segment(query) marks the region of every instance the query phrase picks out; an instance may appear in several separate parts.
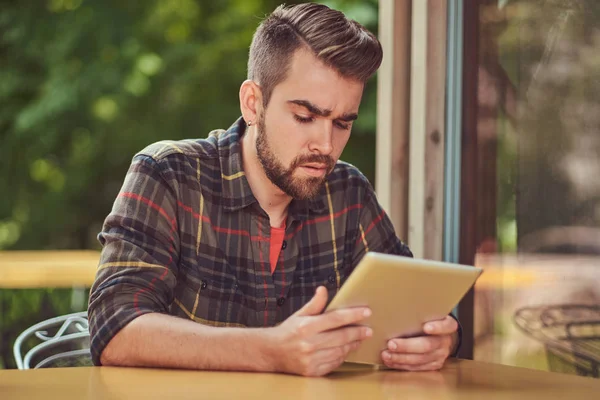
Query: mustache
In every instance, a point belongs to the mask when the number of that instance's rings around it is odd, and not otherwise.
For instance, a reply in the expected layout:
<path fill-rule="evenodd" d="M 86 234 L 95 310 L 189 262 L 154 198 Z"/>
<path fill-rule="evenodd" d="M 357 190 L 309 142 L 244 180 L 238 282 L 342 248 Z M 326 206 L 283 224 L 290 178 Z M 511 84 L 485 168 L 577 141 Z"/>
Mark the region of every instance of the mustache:
<path fill-rule="evenodd" d="M 325 155 L 311 154 L 313 155 L 304 155 L 296 157 L 293 161 L 290 168 L 292 170 L 304 164 L 311 163 L 317 163 L 326 165 L 328 171 L 332 170 L 335 164 L 335 162 L 331 156 Z"/>

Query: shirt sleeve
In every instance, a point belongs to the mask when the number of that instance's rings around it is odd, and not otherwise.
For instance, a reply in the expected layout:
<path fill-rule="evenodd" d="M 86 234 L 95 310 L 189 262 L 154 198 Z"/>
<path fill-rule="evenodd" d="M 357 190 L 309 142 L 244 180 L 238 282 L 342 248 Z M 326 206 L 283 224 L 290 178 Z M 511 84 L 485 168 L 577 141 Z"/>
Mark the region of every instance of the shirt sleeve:
<path fill-rule="evenodd" d="M 449 316 L 450 316 L 456 321 L 458 325 L 457 330 L 457 341 L 454 350 L 450 355 L 450 357 L 458 357 L 462 346 L 462 341 L 463 331 L 462 326 L 460 322 L 456 316 L 450 312 Z"/>
<path fill-rule="evenodd" d="M 98 237 L 103 247 L 95 281 L 91 289 L 88 311 L 92 360 L 96 365 L 100 365 L 100 355 L 112 338 L 126 325 L 138 316 L 153 312 L 166 313 L 172 300 L 177 273 L 179 246 L 177 223 L 177 202 L 175 193 L 164 177 L 160 164 L 149 156 L 136 156 L 133 160 L 122 187 Z"/>
<path fill-rule="evenodd" d="M 375 193 L 370 185 L 367 182 L 367 192 L 365 196 L 364 206 L 361 211 L 359 223 L 359 236 L 357 240 L 353 255 L 353 269 L 367 252 L 371 251 L 389 254 L 394 254 L 409 257 L 414 257 L 408 246 L 399 239 L 389 218 L 378 202 Z"/>

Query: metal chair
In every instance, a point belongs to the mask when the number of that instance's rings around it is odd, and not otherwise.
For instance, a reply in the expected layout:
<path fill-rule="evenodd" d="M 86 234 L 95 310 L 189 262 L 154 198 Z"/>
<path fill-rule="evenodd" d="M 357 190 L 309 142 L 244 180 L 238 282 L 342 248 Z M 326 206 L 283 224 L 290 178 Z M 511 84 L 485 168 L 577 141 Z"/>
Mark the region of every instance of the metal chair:
<path fill-rule="evenodd" d="M 32 326 L 21 333 L 14 342 L 13 353 L 18 369 L 85 366 L 92 365 L 89 347 L 89 329 L 87 317 L 87 312 L 79 312 L 46 320 Z M 22 350 L 25 345 L 30 349 L 22 357 Z"/>
<path fill-rule="evenodd" d="M 600 305 L 558 305 L 554 306 L 528 307 L 520 309 L 515 313 L 514 320 L 517 326 L 529 336 L 544 344 L 549 367 L 551 371 L 577 374 L 583 376 L 600 377 Z"/>

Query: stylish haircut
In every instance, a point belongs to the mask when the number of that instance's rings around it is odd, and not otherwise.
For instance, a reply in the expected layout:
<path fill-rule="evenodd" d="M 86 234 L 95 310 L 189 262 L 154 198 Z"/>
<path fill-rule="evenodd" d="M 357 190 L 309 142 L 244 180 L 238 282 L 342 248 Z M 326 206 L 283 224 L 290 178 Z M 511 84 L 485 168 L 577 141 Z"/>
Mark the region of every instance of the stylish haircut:
<path fill-rule="evenodd" d="M 356 21 L 347 19 L 342 12 L 331 9 L 327 6 L 313 3 L 307 3 L 287 7 L 283 5 L 276 8 L 259 26 L 254 34 L 249 53 L 248 70 L 248 78 L 258 83 L 262 89 L 264 106 L 268 104 L 274 87 L 285 80 L 292 57 L 297 49 L 303 47 L 309 50 L 326 65 L 337 71 L 341 76 L 365 83 L 376 71 L 380 66 L 383 54 L 381 45 L 375 35 L 370 32 Z"/>

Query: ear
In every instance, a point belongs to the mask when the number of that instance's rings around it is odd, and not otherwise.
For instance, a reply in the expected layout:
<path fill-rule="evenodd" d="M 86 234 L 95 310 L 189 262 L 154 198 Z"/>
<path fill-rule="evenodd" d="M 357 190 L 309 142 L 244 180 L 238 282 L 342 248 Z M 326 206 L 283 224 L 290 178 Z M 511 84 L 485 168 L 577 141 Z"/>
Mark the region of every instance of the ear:
<path fill-rule="evenodd" d="M 242 116 L 247 123 L 256 124 L 258 116 L 262 113 L 262 94 L 260 86 L 255 82 L 251 80 L 245 80 L 240 87 L 239 95 L 240 105 Z"/>

